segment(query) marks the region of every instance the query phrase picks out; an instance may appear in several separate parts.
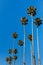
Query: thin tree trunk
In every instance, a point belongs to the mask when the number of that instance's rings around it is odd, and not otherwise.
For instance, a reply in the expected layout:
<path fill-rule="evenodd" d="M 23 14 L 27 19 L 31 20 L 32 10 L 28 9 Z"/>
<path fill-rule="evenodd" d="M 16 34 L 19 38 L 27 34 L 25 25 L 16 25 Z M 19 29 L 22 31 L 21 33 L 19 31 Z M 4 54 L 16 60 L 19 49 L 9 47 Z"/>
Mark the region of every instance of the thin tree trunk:
<path fill-rule="evenodd" d="M 34 48 L 34 38 L 33 40 L 34 35 L 33 24 L 33 15 L 32 17 L 32 64 L 35 65 L 35 59 Z"/>
<path fill-rule="evenodd" d="M 15 42 L 16 44 L 16 39 L 14 39 L 13 42 L 12 46 L 12 50 L 14 50 Z"/>
<path fill-rule="evenodd" d="M 32 65 L 32 45 L 30 46 L 31 52 L 31 65 Z"/>
<path fill-rule="evenodd" d="M 24 26 L 24 60 L 23 58 L 24 62 L 24 65 L 26 65 L 26 26 Z"/>
<path fill-rule="evenodd" d="M 34 65 L 34 58 L 33 60 L 34 53 L 34 46 L 33 35 L 34 34 L 33 31 L 33 16 L 32 19 L 32 61 L 33 61 L 32 64 Z"/>
<path fill-rule="evenodd" d="M 14 50 L 15 42 L 16 44 L 16 39 L 14 39 L 13 42 L 12 46 L 12 50 Z M 13 52 L 12 57 L 14 57 L 14 53 Z M 15 65 L 15 59 L 14 62 L 12 61 L 14 64 Z"/>
<path fill-rule="evenodd" d="M 14 65 L 16 65 L 16 61 L 15 63 L 16 60 L 14 60 Z"/>
<path fill-rule="evenodd" d="M 37 29 L 37 44 L 38 56 L 38 65 L 42 65 L 40 63 L 40 54 L 39 45 L 38 34 L 38 27 Z"/>
<path fill-rule="evenodd" d="M 20 52 L 21 50 L 20 55 L 20 62 L 19 60 L 20 64 L 20 65 L 24 65 L 22 63 L 22 56 L 23 58 L 22 53 L 22 46 L 21 48 Z"/>

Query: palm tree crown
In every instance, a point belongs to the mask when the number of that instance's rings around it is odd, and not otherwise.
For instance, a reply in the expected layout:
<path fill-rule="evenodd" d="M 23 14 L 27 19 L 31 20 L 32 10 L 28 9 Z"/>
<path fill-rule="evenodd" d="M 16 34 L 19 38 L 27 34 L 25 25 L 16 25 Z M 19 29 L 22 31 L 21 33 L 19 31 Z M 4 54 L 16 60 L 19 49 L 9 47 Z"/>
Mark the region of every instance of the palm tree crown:
<path fill-rule="evenodd" d="M 23 43 L 25 43 L 21 40 L 19 40 L 18 44 L 20 45 L 18 46 L 23 46 Z"/>
<path fill-rule="evenodd" d="M 7 57 L 6 60 L 10 65 L 12 62 L 12 57 L 10 56 L 11 57 Z"/>
<path fill-rule="evenodd" d="M 32 40 L 32 35 L 30 35 L 32 34 L 28 35 L 28 38 L 31 42 Z"/>
<path fill-rule="evenodd" d="M 34 16 L 36 15 L 36 8 L 32 6 L 31 5 L 28 9 L 27 7 L 27 14 L 31 14 L 29 15 Z"/>
<path fill-rule="evenodd" d="M 17 60 L 17 56 L 15 54 L 13 58 L 15 60 Z"/>
<path fill-rule="evenodd" d="M 41 18 L 36 18 L 34 23 L 37 25 L 38 28 L 42 23 L 42 22 Z"/>
<path fill-rule="evenodd" d="M 15 31 L 12 35 L 14 39 L 15 37 L 15 40 L 18 36 L 18 35 Z"/>
<path fill-rule="evenodd" d="M 22 17 L 20 20 L 23 25 L 26 25 L 28 23 L 28 19 L 26 17 Z"/>
<path fill-rule="evenodd" d="M 10 50 L 9 48 L 8 53 L 11 54 L 12 52 L 11 48 Z"/>
<path fill-rule="evenodd" d="M 7 63 L 9 60 L 8 56 L 6 59 Z"/>
<path fill-rule="evenodd" d="M 14 49 L 13 52 L 15 54 L 17 54 L 18 50 L 17 52 L 17 49 Z"/>

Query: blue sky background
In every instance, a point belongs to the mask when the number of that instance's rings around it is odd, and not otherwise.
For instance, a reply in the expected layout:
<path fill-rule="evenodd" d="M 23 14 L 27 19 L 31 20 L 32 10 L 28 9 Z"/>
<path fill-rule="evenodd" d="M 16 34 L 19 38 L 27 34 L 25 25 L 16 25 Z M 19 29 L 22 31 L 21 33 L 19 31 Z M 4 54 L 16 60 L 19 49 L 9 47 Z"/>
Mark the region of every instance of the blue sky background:
<path fill-rule="evenodd" d="M 38 17 L 42 18 L 43 21 L 43 0 L 0 0 L 0 65 L 6 65 L 7 64 L 5 60 L 8 55 L 9 57 L 8 53 L 8 49 L 12 47 L 13 40 L 12 35 L 12 33 L 16 31 L 18 33 L 18 37 L 17 42 L 15 48 L 16 46 L 19 51 L 17 51 L 20 52 L 20 47 L 18 45 L 18 40 L 21 39 L 23 40 L 23 35 L 24 31 L 23 33 L 23 27 L 20 22 L 20 18 L 24 16 L 26 16 L 27 17 L 29 21 L 28 20 L 28 25 L 26 27 L 26 35 L 29 36 L 27 35 L 31 33 L 31 18 L 28 14 L 27 16 L 26 10 L 30 5 L 31 7 L 31 5 L 36 7 L 37 9 L 37 14 L 34 18 Z M 43 23 L 39 28 L 39 35 L 40 47 L 40 51 L 41 61 L 41 65 L 43 65 Z M 27 58 L 26 59 L 26 63 L 29 65 L 30 65 L 30 41 L 26 40 L 26 54 L 27 52 L 26 56 Z M 37 46 L 36 41 L 36 27 L 34 24 L 34 33 L 35 39 L 34 37 L 35 41 L 34 40 L 35 44 L 34 46 L 35 48 L 35 54 L 37 59 L 37 49 L 36 44 Z M 17 56 L 18 56 L 18 60 L 15 62 L 19 63 L 19 58 L 20 58 L 19 54 L 20 55 L 18 52 Z M 36 61 L 37 61 L 37 60 L 36 59 Z M 38 64 L 37 63 L 37 65 L 38 65 Z"/>

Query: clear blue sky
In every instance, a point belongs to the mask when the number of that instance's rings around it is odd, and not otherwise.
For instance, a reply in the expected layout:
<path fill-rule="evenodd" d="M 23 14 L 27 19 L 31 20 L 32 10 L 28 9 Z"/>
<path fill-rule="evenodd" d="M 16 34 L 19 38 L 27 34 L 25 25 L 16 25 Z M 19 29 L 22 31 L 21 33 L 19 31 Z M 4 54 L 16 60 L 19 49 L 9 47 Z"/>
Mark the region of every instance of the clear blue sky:
<path fill-rule="evenodd" d="M 12 32 L 15 32 L 15 30 L 18 34 L 18 36 L 17 43 L 20 38 L 21 39 L 23 40 L 23 27 L 20 22 L 20 18 L 23 16 L 26 16 L 27 17 L 29 21 L 28 20 L 28 25 L 26 27 L 26 31 L 27 37 L 29 33 L 30 35 L 31 31 L 31 19 L 30 21 L 31 17 L 30 19 L 29 15 L 27 15 L 26 11 L 27 7 L 31 6 L 31 5 L 36 7 L 37 9 L 37 14 L 34 18 L 38 17 L 42 18 L 43 21 L 43 0 L 0 0 L 0 65 L 6 65 L 7 64 L 5 60 L 6 57 L 9 56 L 8 53 L 8 49 L 12 46 L 13 40 L 12 36 Z M 41 61 L 41 65 L 43 65 L 43 23 L 39 28 L 39 32 L 40 46 L 40 51 Z M 27 53 L 26 51 L 27 55 L 25 56 L 29 56 L 26 58 L 28 58 L 26 62 L 27 62 L 28 65 L 30 65 L 30 41 L 26 40 L 26 47 Z M 37 59 L 37 53 L 36 40 L 36 26 L 34 26 L 34 31 L 35 29 L 34 33 L 35 39 L 35 52 L 36 54 L 35 53 Z M 19 60 L 19 52 L 18 54 L 18 57 L 17 64 Z M 21 47 L 17 47 L 19 51 L 20 52 L 19 48 L 20 50 L 20 48 Z M 17 45 L 15 46 L 19 46 L 18 45 L 16 42 Z M 38 65 L 38 64 L 37 63 L 37 65 Z"/>

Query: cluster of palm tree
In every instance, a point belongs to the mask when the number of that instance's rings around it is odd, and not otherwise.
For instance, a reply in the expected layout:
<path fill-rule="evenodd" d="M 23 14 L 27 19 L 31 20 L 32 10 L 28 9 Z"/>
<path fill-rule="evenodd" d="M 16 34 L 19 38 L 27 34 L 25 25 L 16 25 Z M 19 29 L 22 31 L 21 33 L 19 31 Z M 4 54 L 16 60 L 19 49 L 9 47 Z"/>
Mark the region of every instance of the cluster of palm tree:
<path fill-rule="evenodd" d="M 24 40 L 23 41 L 21 40 L 18 41 L 18 45 L 22 48 L 23 45 L 23 64 L 24 65 L 26 65 L 26 38 L 28 38 L 29 41 L 30 39 L 31 43 L 31 65 L 36 65 L 36 58 L 34 50 L 34 23 L 37 27 L 37 31 L 36 29 L 37 37 L 37 44 L 38 56 L 38 65 L 41 65 L 40 60 L 40 53 L 39 46 L 38 33 L 38 28 L 42 23 L 42 19 L 40 18 L 33 19 L 36 14 L 36 10 L 37 10 L 35 7 L 31 6 L 28 8 L 27 9 L 27 15 L 28 13 L 31 17 L 32 25 L 32 34 L 29 34 L 28 37 L 26 37 L 26 24 L 28 24 L 28 19 L 26 17 L 22 17 L 20 20 L 20 21 L 24 28 Z M 14 47 L 15 44 L 13 42 L 13 48 L 8 50 L 9 54 L 12 54 L 13 52 L 13 56 L 10 56 L 6 58 L 6 61 L 11 65 L 12 65 L 12 60 L 16 61 L 17 59 L 17 54 L 18 50 L 15 48 Z M 16 39 L 18 36 L 19 35 L 15 32 L 13 33 L 13 37 L 15 41 L 16 44 Z M 20 65 L 21 63 L 21 57 L 22 55 L 20 55 Z M 20 53 L 22 54 L 22 52 Z M 22 51 L 22 50 L 21 49 L 21 51 Z M 14 61 L 14 63 L 15 63 L 15 62 Z"/>
<path fill-rule="evenodd" d="M 10 55 L 10 56 L 6 58 L 6 61 L 10 64 L 8 65 L 12 65 L 12 61 L 14 60 L 14 65 L 15 63 L 15 62 L 17 59 L 17 54 L 18 50 L 15 48 L 14 47 L 15 43 L 16 43 L 16 41 L 15 42 L 14 44 L 13 42 L 13 46 L 12 49 L 9 49 L 8 52 Z M 15 31 L 12 36 L 13 36 L 14 40 L 15 40 L 16 40 L 16 39 L 18 36 L 18 35 Z M 13 53 L 13 57 L 12 55 Z"/>
<path fill-rule="evenodd" d="M 40 54 L 39 47 L 38 34 L 38 28 L 42 23 L 42 19 L 40 18 L 33 19 L 33 18 L 36 14 L 36 10 L 37 10 L 35 7 L 31 6 L 28 8 L 27 9 L 27 14 L 29 14 L 31 16 L 32 20 L 32 34 L 29 35 L 28 38 L 31 42 L 32 40 L 31 51 L 31 65 L 34 64 L 32 65 L 36 65 L 36 60 L 34 50 L 34 23 L 37 27 L 37 31 L 36 29 L 37 37 L 37 44 L 38 56 L 38 65 L 41 65 L 40 60 Z"/>

